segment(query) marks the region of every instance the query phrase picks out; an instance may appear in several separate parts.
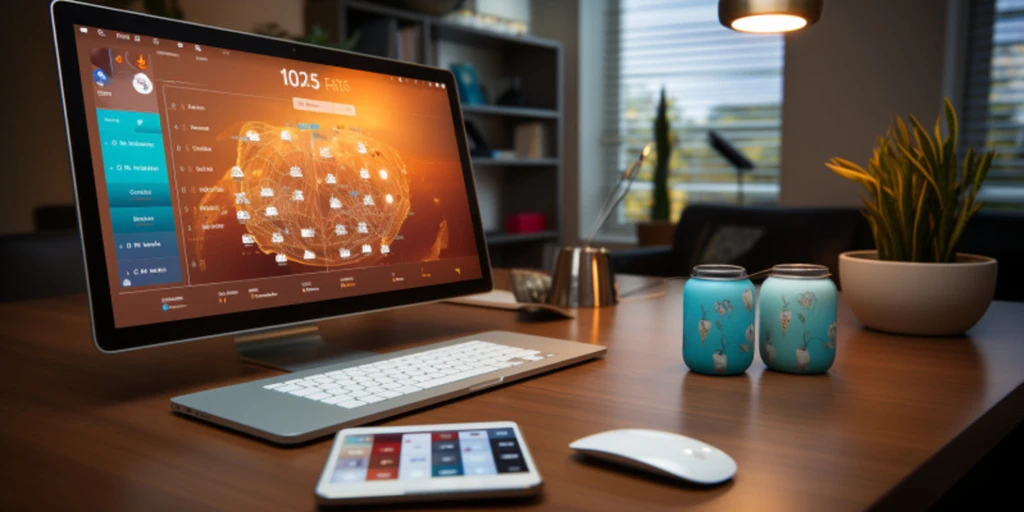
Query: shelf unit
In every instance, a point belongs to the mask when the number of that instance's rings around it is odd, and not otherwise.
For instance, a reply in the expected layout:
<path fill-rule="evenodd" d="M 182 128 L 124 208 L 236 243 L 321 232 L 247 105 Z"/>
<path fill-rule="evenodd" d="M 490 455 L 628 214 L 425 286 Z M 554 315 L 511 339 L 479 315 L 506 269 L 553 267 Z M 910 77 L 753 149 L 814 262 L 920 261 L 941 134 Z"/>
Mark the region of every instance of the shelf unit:
<path fill-rule="evenodd" d="M 540 267 L 542 263 L 545 245 L 559 240 L 561 234 L 559 225 L 563 170 L 563 54 L 560 42 L 527 35 L 520 36 L 498 33 L 430 16 L 358 0 L 308 0 L 306 7 L 307 28 L 318 25 L 342 41 L 358 30 L 360 35 L 353 51 L 444 68 L 455 62 L 469 62 L 474 65 L 489 102 L 505 91 L 514 77 L 518 78 L 523 94 L 523 106 L 485 105 L 461 105 L 464 117 L 475 124 L 493 149 L 512 149 L 515 125 L 540 121 L 545 129 L 546 157 L 534 159 L 499 159 L 474 157 L 472 161 L 480 206 L 492 262 L 496 266 Z M 506 214 L 541 211 L 547 218 L 548 230 L 539 233 L 513 234 L 501 232 Z M 401 55 L 403 33 L 407 40 L 411 34 L 419 45 L 412 55 Z"/>
<path fill-rule="evenodd" d="M 555 230 L 550 230 L 541 232 L 525 233 L 504 233 L 498 232 L 486 234 L 487 242 L 489 246 L 496 246 L 528 242 L 541 241 L 549 241 L 558 239 L 559 233 Z"/>
<path fill-rule="evenodd" d="M 560 116 L 557 110 L 529 108 L 523 107 L 512 107 L 496 105 L 462 105 L 463 113 L 467 115 L 482 115 L 503 116 L 527 118 L 538 119 L 556 119 Z"/>
<path fill-rule="evenodd" d="M 473 157 L 472 162 L 474 167 L 487 167 L 494 166 L 517 167 L 551 167 L 559 165 L 559 160 L 555 158 L 527 159 L 502 159 Z"/>

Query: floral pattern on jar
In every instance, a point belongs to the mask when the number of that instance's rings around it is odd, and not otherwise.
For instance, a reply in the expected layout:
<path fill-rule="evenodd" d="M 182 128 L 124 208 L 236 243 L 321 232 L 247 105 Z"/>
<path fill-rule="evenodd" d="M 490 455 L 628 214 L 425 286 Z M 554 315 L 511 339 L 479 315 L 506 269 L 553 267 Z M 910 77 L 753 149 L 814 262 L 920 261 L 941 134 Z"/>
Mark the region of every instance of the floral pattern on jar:
<path fill-rule="evenodd" d="M 756 338 L 754 323 L 754 289 L 743 268 L 730 265 L 701 265 L 694 268 L 694 274 L 684 287 L 683 314 L 683 358 L 688 367 L 696 372 L 712 375 L 732 375 L 743 373 L 752 362 Z"/>
<path fill-rule="evenodd" d="M 761 288 L 759 296 L 761 322 L 759 331 L 759 348 L 762 359 L 770 369 L 792 373 L 821 373 L 827 371 L 834 362 L 838 334 L 836 293 L 836 287 L 829 277 L 828 268 L 820 265 L 777 265 Z"/>

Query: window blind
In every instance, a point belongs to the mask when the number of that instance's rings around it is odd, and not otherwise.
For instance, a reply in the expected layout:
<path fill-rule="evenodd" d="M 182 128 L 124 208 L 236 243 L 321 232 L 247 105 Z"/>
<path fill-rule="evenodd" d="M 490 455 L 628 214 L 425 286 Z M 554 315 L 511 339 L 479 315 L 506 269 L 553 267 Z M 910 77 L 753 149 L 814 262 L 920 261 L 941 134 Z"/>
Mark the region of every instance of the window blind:
<path fill-rule="evenodd" d="M 670 189 L 674 220 L 686 203 L 700 201 L 735 202 L 738 196 L 735 171 L 708 143 L 708 130 L 715 130 L 755 163 L 756 168 L 745 175 L 744 197 L 747 203 L 777 201 L 781 131 L 783 36 L 736 33 L 720 25 L 717 18 L 717 0 L 614 0 L 607 15 L 605 78 L 606 101 L 604 113 L 605 179 L 611 184 L 636 157 L 644 145 L 654 140 L 653 123 L 661 87 L 665 88 L 669 106 L 669 117 L 676 141 L 670 167 Z M 617 221 L 610 223 L 609 231 L 632 232 L 631 222 L 647 219 L 653 191 L 652 180 L 655 158 L 649 159 L 620 209 Z"/>
<path fill-rule="evenodd" d="M 997 153 L 988 180 L 978 195 L 987 208 L 1024 208 L 1024 0 L 975 0 L 970 3 L 964 94 L 961 108 L 962 152 L 969 146 L 994 149 Z"/>

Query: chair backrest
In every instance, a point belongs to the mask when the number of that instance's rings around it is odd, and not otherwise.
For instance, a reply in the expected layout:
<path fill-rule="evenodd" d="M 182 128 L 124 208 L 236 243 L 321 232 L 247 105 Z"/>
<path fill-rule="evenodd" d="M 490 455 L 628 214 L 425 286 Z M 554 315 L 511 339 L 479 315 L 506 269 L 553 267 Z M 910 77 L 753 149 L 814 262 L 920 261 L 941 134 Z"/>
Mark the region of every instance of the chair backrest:
<path fill-rule="evenodd" d="M 873 248 L 870 228 L 858 210 L 850 208 L 793 208 L 699 204 L 693 204 L 684 210 L 674 236 L 673 251 L 678 257 L 678 275 L 688 275 L 692 266 L 703 263 L 731 263 L 746 267 L 750 273 L 782 263 L 814 263 L 828 266 L 837 275 L 839 254 L 848 250 Z"/>
<path fill-rule="evenodd" d="M 85 275 L 80 238 L 77 230 L 64 230 L 0 236 L 0 283 L 0 302 L 85 293 Z"/>
<path fill-rule="evenodd" d="M 36 231 L 54 231 L 77 230 L 78 226 L 75 209 L 74 205 L 68 204 L 63 205 L 48 205 L 35 208 L 33 212 L 33 217 Z"/>
<path fill-rule="evenodd" d="M 992 257 L 998 260 L 998 274 L 995 300 L 1024 301 L 1024 212 L 1018 211 L 1005 212 L 981 210 L 969 221 L 957 246 L 957 252 L 971 253 Z"/>

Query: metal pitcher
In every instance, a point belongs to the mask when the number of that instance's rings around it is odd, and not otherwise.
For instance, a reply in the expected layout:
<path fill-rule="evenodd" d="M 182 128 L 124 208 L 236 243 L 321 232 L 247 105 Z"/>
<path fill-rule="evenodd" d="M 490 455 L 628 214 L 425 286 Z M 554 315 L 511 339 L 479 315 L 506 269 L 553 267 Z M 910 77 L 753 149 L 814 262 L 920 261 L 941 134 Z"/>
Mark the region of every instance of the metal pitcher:
<path fill-rule="evenodd" d="M 552 287 L 547 299 L 548 303 L 555 306 L 568 308 L 587 307 L 603 307 L 617 304 L 617 290 L 613 273 L 610 267 L 609 255 L 605 248 L 583 247 L 563 247 L 558 256 L 552 280 Z"/>

